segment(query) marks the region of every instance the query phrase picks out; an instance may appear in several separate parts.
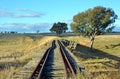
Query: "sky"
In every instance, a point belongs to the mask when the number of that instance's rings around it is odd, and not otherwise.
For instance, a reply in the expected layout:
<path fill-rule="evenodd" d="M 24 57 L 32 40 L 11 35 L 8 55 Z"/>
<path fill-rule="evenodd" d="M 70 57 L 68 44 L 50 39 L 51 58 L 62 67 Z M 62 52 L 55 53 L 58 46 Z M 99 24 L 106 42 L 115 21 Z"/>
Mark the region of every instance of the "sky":
<path fill-rule="evenodd" d="M 120 1 L 118 0 L 0 0 L 0 32 L 3 31 L 15 31 L 24 33 L 27 32 L 36 32 L 36 30 L 38 30 L 42 33 L 43 32 L 49 32 L 49 29 L 52 27 L 53 23 L 62 22 L 64 22 L 68 24 L 68 27 L 70 31 L 70 23 L 72 23 L 73 16 L 81 12 L 88 10 L 89 8 L 93 8 L 97 6 L 102 6 L 108 8 L 112 8 L 118 16 L 118 18 L 119 18 L 120 14 L 120 10 L 119 5 Z M 120 19 L 118 19 L 117 19 L 115 23 L 115 25 L 118 26 L 114 29 L 117 31 L 120 30 Z"/>

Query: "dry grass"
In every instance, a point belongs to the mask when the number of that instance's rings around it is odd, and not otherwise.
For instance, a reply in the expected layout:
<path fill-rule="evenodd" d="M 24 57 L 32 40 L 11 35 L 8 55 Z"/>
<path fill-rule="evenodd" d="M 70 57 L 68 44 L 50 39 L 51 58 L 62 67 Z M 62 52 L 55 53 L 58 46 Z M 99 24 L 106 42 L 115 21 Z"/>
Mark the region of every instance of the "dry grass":
<path fill-rule="evenodd" d="M 76 36 L 70 36 L 66 38 L 67 37 L 63 37 L 63 39 L 65 39 L 79 43 L 78 44 L 78 45 L 74 51 L 73 52 L 82 63 L 85 67 L 87 71 L 88 71 L 93 74 L 92 75 L 90 79 L 118 79 L 120 78 L 119 73 L 120 75 L 120 35 L 100 35 L 102 36 L 97 36 L 95 40 L 94 47 L 95 48 L 94 52 L 92 52 L 90 51 L 88 45 L 89 47 L 89 39 L 87 38 Z"/>
<path fill-rule="evenodd" d="M 91 72 L 92 74 L 92 78 L 90 79 L 118 79 L 120 78 L 119 73 L 120 75 L 120 35 L 103 35 L 101 36 L 97 36 L 95 40 L 94 47 L 95 48 L 94 53 L 89 51 L 88 47 L 89 45 L 89 40 L 90 39 L 77 36 L 75 36 L 61 37 L 68 40 L 78 42 L 76 43 L 81 44 L 81 46 L 78 46 L 73 52 L 77 57 L 84 65 L 87 71 Z M 4 35 L 0 37 L 0 79 L 10 79 L 11 76 L 17 72 L 27 63 L 34 57 L 37 52 L 41 49 L 47 48 L 50 45 L 46 43 L 48 42 L 59 37 L 51 36 L 32 35 L 22 35 L 14 34 L 12 35 Z M 76 75 L 78 76 L 78 78 L 83 76 L 81 75 Z"/>
<path fill-rule="evenodd" d="M 9 35 L 4 35 L 0 37 L 0 79 L 10 79 L 11 76 L 15 74 L 15 72 L 19 71 L 20 69 L 34 57 L 36 53 L 40 51 L 40 49 L 43 49 L 49 47 L 50 45 L 46 43 L 48 42 L 56 38 L 57 37 L 52 36 L 48 36 L 34 35 L 29 35 L 13 34 L 7 34 Z"/>

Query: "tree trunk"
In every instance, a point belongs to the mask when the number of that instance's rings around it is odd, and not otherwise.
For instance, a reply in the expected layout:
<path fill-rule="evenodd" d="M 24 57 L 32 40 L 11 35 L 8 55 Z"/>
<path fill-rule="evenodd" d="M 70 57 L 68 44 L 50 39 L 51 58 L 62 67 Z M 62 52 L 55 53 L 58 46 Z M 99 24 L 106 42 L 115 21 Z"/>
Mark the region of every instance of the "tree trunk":
<path fill-rule="evenodd" d="M 92 52 L 93 49 L 93 45 L 95 36 L 93 34 L 92 37 L 90 39 L 90 49 Z"/>
<path fill-rule="evenodd" d="M 96 34 L 98 30 L 97 29 L 99 28 L 94 28 L 94 31 L 90 39 L 90 50 L 93 51 L 93 45 Z"/>

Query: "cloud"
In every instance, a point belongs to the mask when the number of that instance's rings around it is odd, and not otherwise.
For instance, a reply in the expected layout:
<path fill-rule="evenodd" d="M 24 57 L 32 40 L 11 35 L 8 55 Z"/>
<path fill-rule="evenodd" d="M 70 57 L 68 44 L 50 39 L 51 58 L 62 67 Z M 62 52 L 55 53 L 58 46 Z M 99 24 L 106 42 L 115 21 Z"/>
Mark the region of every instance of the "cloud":
<path fill-rule="evenodd" d="M 22 8 L 16 8 L 12 10 L 14 11 L 10 10 L 8 11 L 13 11 L 11 12 L 6 11 L 8 10 L 9 9 L 0 7 L 0 10 L 3 10 L 4 8 L 5 11 L 0 11 L 0 17 L 5 17 L 18 18 L 30 18 L 28 17 L 32 18 L 30 17 L 35 18 L 33 17 L 37 18 L 35 17 L 41 17 L 45 15 L 45 13 L 33 11 L 28 9 Z"/>
<path fill-rule="evenodd" d="M 27 17 L 40 17 L 44 15 L 45 14 L 37 13 L 29 13 L 27 14 L 16 14 L 12 17 L 18 18 Z"/>
<path fill-rule="evenodd" d="M 67 20 L 64 21 L 70 23 L 74 21 L 71 19 Z"/>
<path fill-rule="evenodd" d="M 31 10 L 24 8 L 16 8 L 13 10 L 20 11 L 31 11 Z"/>
<path fill-rule="evenodd" d="M 10 17 L 14 16 L 14 14 L 9 12 L 0 12 L 0 17 Z"/>
<path fill-rule="evenodd" d="M 40 17 L 45 15 L 41 13 L 30 13 L 18 14 L 13 13 L 9 12 L 0 12 L 0 17 L 6 17 L 19 18 L 24 18 L 22 17 L 26 18 L 27 16 L 27 18 L 32 17 Z"/>
<path fill-rule="evenodd" d="M 49 32 L 50 27 L 51 29 L 52 24 L 50 23 L 36 23 L 32 24 L 28 23 L 3 23 L 5 24 L 0 24 L 0 29 L 1 27 L 0 31 L 15 31 L 24 33 L 25 32 L 36 32 L 36 30 L 40 30 L 40 32 Z"/>

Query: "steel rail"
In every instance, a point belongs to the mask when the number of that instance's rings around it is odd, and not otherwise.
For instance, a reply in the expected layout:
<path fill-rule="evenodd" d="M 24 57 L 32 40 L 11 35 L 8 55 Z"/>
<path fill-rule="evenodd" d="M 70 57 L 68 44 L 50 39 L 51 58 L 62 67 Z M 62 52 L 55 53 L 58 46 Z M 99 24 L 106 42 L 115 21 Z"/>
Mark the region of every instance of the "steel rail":
<path fill-rule="evenodd" d="M 43 68 L 45 64 L 49 54 L 53 48 L 53 44 L 54 42 L 53 40 L 52 47 L 48 48 L 45 53 L 36 67 L 31 75 L 29 79 L 40 79 L 40 78 L 42 74 Z"/>
<path fill-rule="evenodd" d="M 47 59 L 51 51 L 54 49 L 55 45 L 55 41 L 53 41 L 52 44 L 52 46 L 46 50 L 45 54 L 44 54 L 38 64 L 34 70 L 32 74 L 31 74 L 29 79 L 42 79 L 43 70 L 46 62 L 47 62 Z M 65 79 L 69 79 L 72 75 L 72 78 L 76 79 L 74 68 L 73 68 L 71 63 L 70 63 L 69 59 L 65 53 L 63 43 L 62 45 L 61 41 L 58 40 L 58 42 L 60 49 L 61 56 L 64 64 L 64 65 Z"/>
<path fill-rule="evenodd" d="M 66 79 L 68 79 L 70 75 L 73 77 L 75 78 L 73 79 L 76 79 L 76 77 L 74 69 L 71 64 L 68 58 L 65 53 L 64 49 L 62 48 L 64 47 L 62 43 L 60 43 L 62 42 L 58 40 L 58 42 L 60 46 L 60 51 L 62 55 L 64 61 L 65 67 L 67 69 L 65 69 L 67 73 L 66 75 Z"/>

